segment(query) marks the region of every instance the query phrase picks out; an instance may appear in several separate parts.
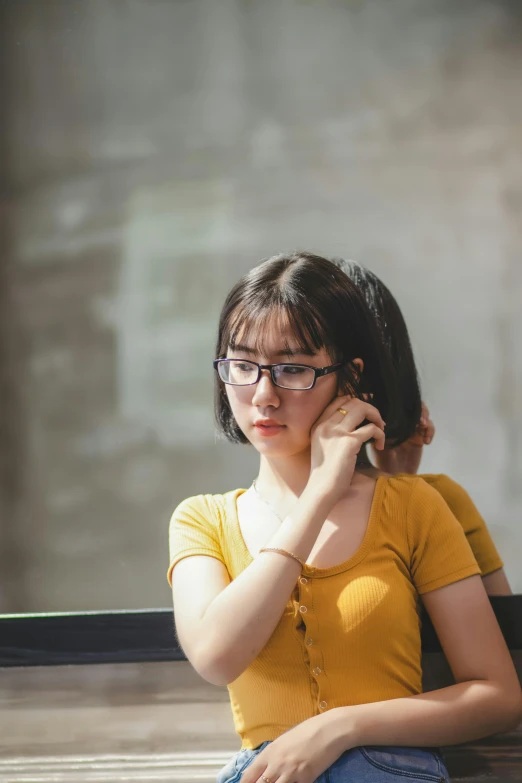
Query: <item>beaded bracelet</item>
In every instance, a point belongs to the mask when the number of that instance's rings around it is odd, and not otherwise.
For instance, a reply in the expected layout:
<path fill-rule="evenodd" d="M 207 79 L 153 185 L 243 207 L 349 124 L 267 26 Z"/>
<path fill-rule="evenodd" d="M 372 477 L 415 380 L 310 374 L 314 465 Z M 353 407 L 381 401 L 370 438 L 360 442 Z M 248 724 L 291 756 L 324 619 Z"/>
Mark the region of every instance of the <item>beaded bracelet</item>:
<path fill-rule="evenodd" d="M 304 564 L 303 561 L 298 557 L 294 554 L 288 551 L 281 548 L 268 547 L 264 547 L 259 550 L 261 552 L 278 552 L 290 557 L 297 561 L 303 568 Z"/>

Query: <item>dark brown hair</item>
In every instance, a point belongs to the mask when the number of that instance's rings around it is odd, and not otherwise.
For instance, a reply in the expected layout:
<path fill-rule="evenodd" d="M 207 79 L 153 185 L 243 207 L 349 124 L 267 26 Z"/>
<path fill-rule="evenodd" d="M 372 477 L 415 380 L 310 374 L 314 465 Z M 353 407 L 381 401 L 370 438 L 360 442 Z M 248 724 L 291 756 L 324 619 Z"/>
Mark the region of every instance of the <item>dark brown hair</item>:
<path fill-rule="evenodd" d="M 421 416 L 421 393 L 419 380 L 411 343 L 405 321 L 397 302 L 387 287 L 373 272 L 353 261 L 337 258 L 332 261 L 353 281 L 363 296 L 377 324 L 383 345 L 391 357 L 393 369 L 396 377 L 395 382 L 399 389 L 401 405 L 398 414 L 398 423 L 401 436 L 398 442 L 404 441 L 414 433 Z M 386 438 L 388 445 L 399 445 L 391 439 Z"/>
<path fill-rule="evenodd" d="M 399 405 L 399 397 L 389 356 L 371 313 L 356 285 L 328 259 L 306 252 L 293 252 L 272 257 L 262 262 L 241 278 L 228 295 L 221 311 L 215 357 L 225 357 L 228 349 L 246 341 L 256 352 L 262 353 L 267 324 L 275 317 L 282 326 L 289 328 L 301 351 L 312 355 L 322 348 L 326 349 L 333 363 L 342 361 L 343 367 L 337 373 L 339 391 L 361 397 L 367 392 L 373 395 L 371 401 L 379 410 L 387 424 L 386 434 L 396 439 L 402 435 L 396 424 L 396 410 Z M 223 383 L 216 374 L 215 410 L 218 427 L 231 442 L 248 443 L 247 439 L 234 419 Z M 364 367 L 361 376 L 353 362 L 355 358 L 363 359 Z"/>

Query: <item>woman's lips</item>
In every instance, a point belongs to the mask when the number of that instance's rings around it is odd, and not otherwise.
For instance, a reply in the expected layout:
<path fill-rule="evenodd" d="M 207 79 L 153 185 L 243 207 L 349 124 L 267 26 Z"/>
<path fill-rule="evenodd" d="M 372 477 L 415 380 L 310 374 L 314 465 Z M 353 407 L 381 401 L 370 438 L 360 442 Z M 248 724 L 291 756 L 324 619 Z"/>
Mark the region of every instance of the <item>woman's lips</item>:
<path fill-rule="evenodd" d="M 262 424 L 264 423 L 255 423 L 254 426 L 257 432 L 261 435 L 267 437 L 273 436 L 278 434 L 286 427 L 283 425 L 272 423 Z"/>

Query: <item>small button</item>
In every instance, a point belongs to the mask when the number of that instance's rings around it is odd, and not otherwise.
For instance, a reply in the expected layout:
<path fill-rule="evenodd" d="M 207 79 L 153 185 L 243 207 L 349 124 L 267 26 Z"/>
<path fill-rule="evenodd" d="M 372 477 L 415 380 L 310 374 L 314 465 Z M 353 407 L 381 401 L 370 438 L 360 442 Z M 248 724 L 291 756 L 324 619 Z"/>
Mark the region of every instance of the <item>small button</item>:
<path fill-rule="evenodd" d="M 302 614 L 306 613 L 307 611 L 307 607 L 305 606 L 300 606 L 299 608 L 299 612 Z"/>
<path fill-rule="evenodd" d="M 300 577 L 299 580 L 300 584 L 305 585 L 307 584 L 309 580 L 305 577 Z"/>
<path fill-rule="evenodd" d="M 322 673 L 322 669 L 319 667 L 315 667 L 312 671 L 314 675 L 319 675 Z"/>
<path fill-rule="evenodd" d="M 321 709 L 325 709 L 328 707 L 328 703 L 324 700 L 319 703 L 319 708 Z"/>
<path fill-rule="evenodd" d="M 314 640 L 312 638 L 308 638 L 306 641 L 306 645 L 308 646 L 312 646 L 314 644 Z"/>

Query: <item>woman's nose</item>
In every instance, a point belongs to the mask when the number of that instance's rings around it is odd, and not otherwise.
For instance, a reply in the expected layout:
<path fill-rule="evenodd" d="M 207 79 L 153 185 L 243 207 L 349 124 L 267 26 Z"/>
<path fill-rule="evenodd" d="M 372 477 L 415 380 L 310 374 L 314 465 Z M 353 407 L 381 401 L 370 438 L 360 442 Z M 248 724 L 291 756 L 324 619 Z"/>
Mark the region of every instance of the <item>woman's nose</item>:
<path fill-rule="evenodd" d="M 253 405 L 270 405 L 274 406 L 279 404 L 279 398 L 274 384 L 273 384 L 269 370 L 262 370 L 260 378 L 256 385 L 252 401 Z"/>

